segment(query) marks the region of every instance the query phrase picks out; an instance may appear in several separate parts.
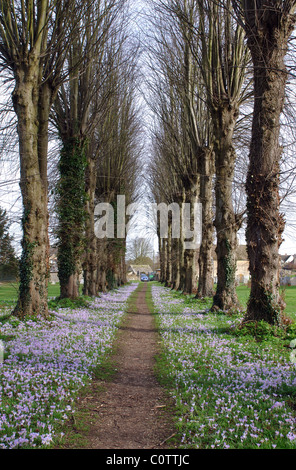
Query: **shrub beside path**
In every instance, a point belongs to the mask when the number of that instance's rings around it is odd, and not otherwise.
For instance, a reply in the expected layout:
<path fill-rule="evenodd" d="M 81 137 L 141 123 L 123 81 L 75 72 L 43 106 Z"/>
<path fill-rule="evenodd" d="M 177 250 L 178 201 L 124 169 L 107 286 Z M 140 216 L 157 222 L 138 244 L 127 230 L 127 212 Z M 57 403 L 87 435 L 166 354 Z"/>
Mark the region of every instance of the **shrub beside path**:
<path fill-rule="evenodd" d="M 141 284 L 138 291 L 135 313 L 129 312 L 125 323 L 118 337 L 115 354 L 113 358 L 117 371 L 110 381 L 95 380 L 91 388 L 91 395 L 83 397 L 80 401 L 79 409 L 87 413 L 90 426 L 88 432 L 83 435 L 85 443 L 82 447 L 93 449 L 158 449 L 171 448 L 169 441 L 174 434 L 175 430 L 170 413 L 171 402 L 158 382 L 154 372 L 154 358 L 158 351 L 158 339 L 153 318 L 149 311 L 145 298 L 147 284 Z"/>

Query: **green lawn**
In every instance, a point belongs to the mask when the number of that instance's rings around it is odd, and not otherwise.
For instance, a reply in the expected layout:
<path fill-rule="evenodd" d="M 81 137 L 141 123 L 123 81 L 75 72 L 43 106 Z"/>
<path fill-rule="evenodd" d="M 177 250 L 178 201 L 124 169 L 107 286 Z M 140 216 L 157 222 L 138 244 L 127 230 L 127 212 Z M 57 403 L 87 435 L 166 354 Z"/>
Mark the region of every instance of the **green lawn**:
<path fill-rule="evenodd" d="M 287 305 L 286 309 L 286 313 L 296 320 L 296 286 L 288 286 L 281 289 L 284 298 Z M 1 301 L 15 301 L 17 298 L 17 284 L 15 283 L 8 282 L 0 284 L 0 307 L 1 305 Z M 243 308 L 246 308 L 247 302 L 249 295 L 250 289 L 245 286 L 237 286 L 237 293 L 241 304 Z M 49 288 L 48 293 L 49 297 L 58 297 L 60 293 L 59 284 L 49 284 Z"/>
<path fill-rule="evenodd" d="M 285 311 L 287 315 L 290 315 L 295 321 L 296 319 L 296 286 L 287 286 L 281 288 L 281 292 L 287 306 Z M 240 286 L 238 287 L 237 288 L 237 292 L 239 300 L 243 307 L 247 306 L 248 297 L 249 297 L 250 288 L 249 288 L 245 286 Z"/>
<path fill-rule="evenodd" d="M 296 319 L 296 286 L 289 286 L 284 289 L 283 290 L 283 297 L 287 305 L 286 309 L 286 313 L 288 314 L 292 314 L 294 315 L 294 319 Z"/>
<path fill-rule="evenodd" d="M 2 301 L 13 301 L 17 300 L 18 292 L 18 287 L 17 283 L 9 282 L 5 283 L 0 283 L 0 306 Z M 60 293 L 59 284 L 49 284 L 48 293 L 49 297 L 55 297 L 59 296 Z"/>
<path fill-rule="evenodd" d="M 17 299 L 17 288 L 18 288 L 16 283 L 8 282 L 6 283 L 1 283 L 0 286 L 0 302 L 3 301 L 11 301 Z"/>
<path fill-rule="evenodd" d="M 195 299 L 185 298 L 182 294 L 151 283 L 149 307 L 154 314 L 160 337 L 161 352 L 156 358 L 156 369 L 159 380 L 169 391 L 176 401 L 176 436 L 179 448 L 206 449 L 228 448 L 233 449 L 296 449 L 295 417 L 296 395 L 296 374 L 293 351 L 289 347 L 296 334 L 295 325 L 287 327 L 286 331 L 260 323 L 241 326 L 242 314 L 230 316 L 204 310 L 204 302 Z M 295 311 L 295 288 L 286 287 L 286 295 L 289 311 Z M 237 291 L 242 303 L 246 303 L 250 290 L 246 287 L 240 286 Z M 211 298 L 207 304 L 211 306 Z M 199 306 L 202 313 L 198 314 Z"/>

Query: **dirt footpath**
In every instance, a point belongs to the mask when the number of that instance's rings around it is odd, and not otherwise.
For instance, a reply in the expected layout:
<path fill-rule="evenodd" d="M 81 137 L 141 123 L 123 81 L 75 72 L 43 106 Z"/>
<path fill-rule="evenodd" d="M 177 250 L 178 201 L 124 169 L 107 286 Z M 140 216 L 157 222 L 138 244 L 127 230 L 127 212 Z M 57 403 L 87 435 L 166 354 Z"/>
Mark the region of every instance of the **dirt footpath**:
<path fill-rule="evenodd" d="M 95 396 L 96 383 L 94 383 L 91 397 L 82 398 L 79 408 L 85 406 L 90 413 L 90 430 L 85 437 L 88 443 L 86 448 L 93 449 L 160 449 L 169 448 L 168 440 L 175 432 L 169 412 L 171 405 L 162 388 L 155 377 L 153 370 L 154 366 L 154 357 L 158 350 L 157 337 L 152 316 L 149 312 L 145 299 L 147 284 L 143 284 L 137 299 L 137 312 L 128 314 L 127 321 L 119 336 L 116 354 L 114 358 L 118 372 L 114 376 L 111 381 L 104 384 L 104 391 Z M 103 383 L 100 382 L 98 389 Z"/>

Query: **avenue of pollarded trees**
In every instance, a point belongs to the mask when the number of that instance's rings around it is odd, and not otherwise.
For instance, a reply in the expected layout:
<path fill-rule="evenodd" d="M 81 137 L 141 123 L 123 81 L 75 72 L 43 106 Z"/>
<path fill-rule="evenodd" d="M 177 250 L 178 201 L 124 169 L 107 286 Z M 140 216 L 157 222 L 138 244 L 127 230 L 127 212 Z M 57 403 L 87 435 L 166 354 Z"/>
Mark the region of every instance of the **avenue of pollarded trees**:
<path fill-rule="evenodd" d="M 296 1 L 232 0 L 150 0 L 139 2 L 123 0 L 2 0 L 0 8 L 0 63 L 6 102 L 2 112 L 1 148 L 6 152 L 7 132 L 16 132 L 19 151 L 20 185 L 22 200 L 22 250 L 19 269 L 19 292 L 14 314 L 19 317 L 48 314 L 47 293 L 49 275 L 50 227 L 54 218 L 61 299 L 79 297 L 78 278 L 83 273 L 85 295 L 92 296 L 126 283 L 126 238 L 97 238 L 95 234 L 95 205 L 107 201 L 116 211 L 117 195 L 125 195 L 127 204 L 141 200 L 142 188 L 149 188 L 151 201 L 158 203 L 202 203 L 201 244 L 198 249 L 188 249 L 185 244 L 186 234 L 173 239 L 171 219 L 166 239 L 159 237 L 161 281 L 172 288 L 200 298 L 213 297 L 212 310 L 234 310 L 238 308 L 235 277 L 238 230 L 244 225 L 252 285 L 245 320 L 263 320 L 279 326 L 283 320 L 284 306 L 279 289 L 279 250 L 285 225 L 281 209 L 281 188 L 293 179 L 293 164 L 288 164 L 285 136 L 294 124 L 289 106 L 293 99 L 293 63 L 290 58 L 295 25 Z M 212 253 L 216 245 L 218 283 L 214 288 L 212 278 Z M 9 115 L 16 126 L 4 126 Z M 54 155 L 49 145 L 50 138 L 56 142 Z M 53 178 L 49 170 L 49 160 L 55 169 Z M 149 119 L 143 109 L 146 105 L 149 109 Z M 290 122 L 282 133 L 283 123 Z"/>
<path fill-rule="evenodd" d="M 215 235 L 218 278 L 216 290 L 213 294 L 213 310 L 221 309 L 230 311 L 238 307 L 235 280 L 237 233 L 245 219 L 246 235 L 251 278 L 251 291 L 246 316 L 247 320 L 264 320 L 272 324 L 281 324 L 284 306 L 279 291 L 279 249 L 285 224 L 280 209 L 280 192 L 281 164 L 285 157 L 280 139 L 281 122 L 289 73 L 285 60 L 294 28 L 296 2 L 284 1 L 184 1 L 151 1 L 152 42 L 149 53 L 152 79 L 151 89 L 153 108 L 156 116 L 153 139 L 153 156 L 151 164 L 151 182 L 154 198 L 159 202 L 165 200 L 168 204 L 181 198 L 184 202 L 199 199 L 203 206 L 202 241 L 199 252 L 199 271 L 198 288 L 195 273 L 194 253 L 187 254 L 184 248 L 184 237 L 176 241 L 170 237 L 160 243 L 162 281 L 189 294 L 197 290 L 197 297 L 212 295 L 211 251 Z M 238 183 L 240 173 L 245 173 L 245 205 L 235 212 L 235 198 L 240 190 Z"/>

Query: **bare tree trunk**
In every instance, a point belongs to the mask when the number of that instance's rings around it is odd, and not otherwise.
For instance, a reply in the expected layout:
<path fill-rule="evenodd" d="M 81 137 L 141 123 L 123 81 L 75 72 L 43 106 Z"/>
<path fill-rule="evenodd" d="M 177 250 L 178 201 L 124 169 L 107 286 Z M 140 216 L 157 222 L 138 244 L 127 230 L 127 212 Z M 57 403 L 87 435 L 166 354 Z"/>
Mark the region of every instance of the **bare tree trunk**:
<path fill-rule="evenodd" d="M 172 288 L 176 290 L 180 289 L 179 288 L 180 280 L 180 260 L 179 256 L 180 240 L 178 239 L 173 239 L 172 244 Z"/>
<path fill-rule="evenodd" d="M 167 285 L 168 273 L 168 239 L 166 238 L 163 239 L 164 247 L 164 276 L 163 281 L 165 285 Z"/>
<path fill-rule="evenodd" d="M 23 203 L 23 213 L 22 224 L 23 228 L 22 253 L 20 264 L 20 282 L 19 295 L 14 314 L 20 317 L 28 315 L 39 315 L 46 316 L 48 311 L 47 302 L 47 288 L 49 272 L 48 216 L 47 201 L 47 176 L 43 166 L 47 166 L 38 157 L 38 135 L 39 131 L 38 122 L 38 99 L 39 95 L 38 76 L 39 70 L 37 61 L 31 60 L 27 67 L 20 68 L 15 72 L 16 84 L 13 94 L 13 102 L 18 121 L 18 127 L 21 180 L 20 185 Z"/>
<path fill-rule="evenodd" d="M 168 250 L 168 286 L 171 287 L 172 283 L 172 221 L 170 217 L 169 218 L 169 223 Z"/>
<path fill-rule="evenodd" d="M 118 239 L 114 239 L 109 242 L 110 247 L 108 251 L 110 258 L 110 262 L 109 266 L 110 268 L 110 272 L 112 272 L 112 281 L 113 287 L 119 287 L 122 283 L 121 272 L 121 268 L 122 258 L 124 255 L 124 245 L 122 240 Z"/>
<path fill-rule="evenodd" d="M 114 267 L 115 263 L 114 262 L 114 254 L 112 248 L 111 250 L 109 245 L 107 252 L 107 257 L 106 255 L 107 261 L 106 272 L 106 276 L 107 290 L 113 290 L 116 286 L 116 273 Z M 109 239 L 107 242 L 107 247 L 109 244 Z"/>
<path fill-rule="evenodd" d="M 157 215 L 157 229 L 158 245 L 159 255 L 160 271 L 159 280 L 162 284 L 163 283 L 165 278 L 165 257 L 164 240 L 161 238 L 160 233 L 160 214 L 158 210 Z"/>
<path fill-rule="evenodd" d="M 194 258 L 192 250 L 185 250 L 185 284 L 183 294 L 185 295 L 190 294 L 188 295 L 192 294 L 193 290 L 194 275 Z"/>
<path fill-rule="evenodd" d="M 121 284 L 123 285 L 127 283 L 127 276 L 126 257 L 126 238 L 125 238 L 122 243 L 123 243 L 123 252 L 121 258 Z"/>
<path fill-rule="evenodd" d="M 74 273 L 69 276 L 67 283 L 63 283 L 60 288 L 60 297 L 63 298 L 77 298 L 79 295 L 79 277 L 78 273 Z"/>
<path fill-rule="evenodd" d="M 216 214 L 214 224 L 216 229 L 217 241 L 216 253 L 217 255 L 217 270 L 218 278 L 217 289 L 213 299 L 213 304 L 212 309 L 230 310 L 239 306 L 239 302 L 237 297 L 235 280 L 236 266 L 237 231 L 238 229 L 237 222 L 233 207 L 232 198 L 232 184 L 234 173 L 234 166 L 236 157 L 232 142 L 233 133 L 238 114 L 238 108 L 231 106 L 228 100 L 217 108 L 217 112 L 212 114 L 213 120 L 214 144 L 216 179 L 215 187 L 216 203 Z"/>
<path fill-rule="evenodd" d="M 198 246 L 194 248 L 185 249 L 184 255 L 185 257 L 185 279 L 184 294 L 191 294 L 197 292 L 197 271 L 198 267 L 197 260 L 198 259 L 197 254 L 200 251 Z M 191 187 L 188 198 L 190 205 L 190 222 L 188 225 L 193 235 L 191 240 L 186 240 L 193 243 L 195 241 L 194 226 L 194 204 L 197 203 L 197 195 L 199 183 Z"/>
<path fill-rule="evenodd" d="M 163 283 L 165 282 L 165 275 L 166 257 L 166 250 L 165 246 L 166 242 L 164 239 L 159 238 L 159 244 L 160 250 L 159 248 L 160 258 L 160 282 Z"/>
<path fill-rule="evenodd" d="M 213 153 L 210 149 L 205 148 L 201 150 L 201 154 L 199 159 L 200 165 L 200 201 L 202 205 L 202 236 L 199 257 L 199 276 L 197 298 L 212 297 L 213 295 L 213 262 L 212 258 L 213 238 L 214 227 L 213 224 L 213 207 L 212 186 L 212 182 L 214 170 Z"/>
<path fill-rule="evenodd" d="M 87 245 L 85 247 L 85 259 L 83 264 L 84 276 L 84 286 L 83 291 L 84 295 L 93 296 L 97 296 L 97 287 L 96 283 L 97 275 L 97 242 L 94 230 L 94 215 L 95 201 L 96 175 L 96 160 L 91 155 L 89 150 L 88 153 L 86 175 L 86 192 L 87 196 L 86 201 L 86 208 L 85 237 L 87 241 Z"/>
<path fill-rule="evenodd" d="M 186 273 L 185 266 L 185 258 L 184 239 L 183 241 L 181 237 L 180 244 L 179 256 L 180 270 L 180 277 L 179 290 L 184 291 L 185 289 L 185 277 Z"/>
<path fill-rule="evenodd" d="M 107 244 L 106 240 L 101 239 L 97 239 L 97 292 L 106 292 L 107 290 Z"/>
<path fill-rule="evenodd" d="M 179 290 L 184 291 L 186 286 L 186 276 L 185 255 L 185 244 L 184 246 L 185 239 L 185 235 L 183 229 L 183 212 L 181 209 L 181 214 L 180 235 L 179 254 L 180 276 Z M 185 189 L 183 188 L 182 202 L 181 204 L 186 201 Z"/>
<path fill-rule="evenodd" d="M 284 227 L 284 220 L 279 211 L 279 167 L 282 150 L 279 144 L 280 118 L 284 103 L 287 74 L 284 59 L 287 49 L 287 42 L 294 26 L 295 20 L 288 12 L 290 8 L 295 10 L 295 2 L 279 2 L 284 4 L 274 8 L 262 6 L 258 14 L 258 22 L 250 7 L 245 14 L 248 43 L 252 56 L 254 68 L 254 106 L 250 160 L 246 186 L 247 196 L 247 246 L 250 265 L 251 283 L 251 289 L 246 316 L 246 320 L 264 320 L 272 324 L 280 324 L 282 304 L 279 293 L 279 256 L 278 252 Z"/>
<path fill-rule="evenodd" d="M 171 287 L 172 281 L 172 263 L 171 259 L 172 253 L 172 226 L 171 219 L 169 216 L 168 227 L 168 237 L 166 241 L 166 275 L 165 284 L 167 287 Z"/>

